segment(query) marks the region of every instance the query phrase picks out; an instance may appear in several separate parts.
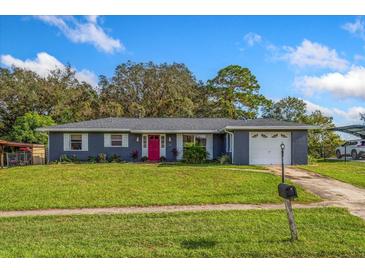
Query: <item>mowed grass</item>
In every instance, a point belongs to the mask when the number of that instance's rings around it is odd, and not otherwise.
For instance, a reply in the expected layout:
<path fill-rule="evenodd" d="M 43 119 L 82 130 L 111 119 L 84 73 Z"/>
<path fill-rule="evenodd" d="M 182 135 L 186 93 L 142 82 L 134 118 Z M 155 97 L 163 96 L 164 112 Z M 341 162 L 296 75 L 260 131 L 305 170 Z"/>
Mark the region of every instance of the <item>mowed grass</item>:
<path fill-rule="evenodd" d="M 212 166 L 194 166 L 143 164 L 71 164 L 65 165 L 31 166 L 5 169 L 0 171 L 0 210 L 61 208 L 98 207 L 167 205 L 194 204 L 241 203 L 277 203 L 282 202 L 277 193 L 277 188 L 280 178 L 271 174 L 244 170 L 232 170 L 226 167 Z M 299 201 L 304 202 L 318 201 L 319 198 L 298 188 L 299 192 Z"/>
<path fill-rule="evenodd" d="M 359 162 L 348 162 L 346 163 L 342 161 L 327 161 L 325 162 L 319 162 L 311 165 L 305 166 L 301 166 L 301 168 L 321 174 L 359 187 L 365 188 L 365 163 Z"/>
<path fill-rule="evenodd" d="M 365 257 L 365 222 L 359 218 L 350 215 L 346 210 L 337 208 L 323 208 L 319 209 L 306 209 L 294 210 L 299 234 L 299 241 L 291 243 L 290 236 L 285 210 L 263 211 L 256 210 L 248 211 L 219 211 L 186 213 L 114 215 L 85 215 L 34 217 L 0 218 L 0 257 Z"/>

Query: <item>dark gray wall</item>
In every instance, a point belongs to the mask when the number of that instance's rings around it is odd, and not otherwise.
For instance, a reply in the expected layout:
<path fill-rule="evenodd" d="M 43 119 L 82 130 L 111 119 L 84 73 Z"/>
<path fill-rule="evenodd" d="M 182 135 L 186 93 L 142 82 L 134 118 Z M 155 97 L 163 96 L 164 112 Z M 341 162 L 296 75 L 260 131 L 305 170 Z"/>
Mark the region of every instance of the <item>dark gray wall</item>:
<path fill-rule="evenodd" d="M 216 159 L 223 155 L 225 152 L 225 141 L 224 134 L 213 134 L 213 159 Z"/>
<path fill-rule="evenodd" d="M 292 133 L 291 154 L 292 152 L 292 165 L 304 165 L 308 163 L 308 149 L 307 130 L 299 130 L 297 131 L 291 131 Z M 243 165 L 249 164 L 249 131 L 234 131 L 234 156 L 233 163 Z"/>
<path fill-rule="evenodd" d="M 234 132 L 234 139 L 233 146 L 234 144 L 233 157 L 233 164 L 244 165 L 248 165 L 249 163 L 249 131 L 237 130 L 235 131 Z"/>
<path fill-rule="evenodd" d="M 166 160 L 169 161 L 176 161 L 176 157 L 173 153 L 172 151 L 175 147 L 176 150 L 176 134 L 166 134 Z M 171 137 L 171 142 L 169 142 L 169 140 Z"/>
<path fill-rule="evenodd" d="M 49 161 L 53 161 L 58 160 L 63 153 L 69 156 L 75 155 L 79 160 L 87 160 L 90 155 L 95 157 L 100 153 L 105 153 L 108 157 L 114 154 L 121 156 L 121 160 L 132 161 L 131 152 L 136 149 L 139 153 L 139 159 L 141 156 L 141 150 L 142 152 L 141 141 L 142 141 L 141 134 L 128 134 L 129 142 L 129 147 L 104 147 L 104 133 L 88 133 L 88 151 L 63 151 L 63 133 L 49 133 Z M 139 137 L 139 142 L 136 141 L 137 137 Z"/>
<path fill-rule="evenodd" d="M 291 149 L 292 153 L 292 164 L 295 165 L 304 165 L 308 164 L 308 142 L 307 131 L 292 131 L 292 145 Z"/>

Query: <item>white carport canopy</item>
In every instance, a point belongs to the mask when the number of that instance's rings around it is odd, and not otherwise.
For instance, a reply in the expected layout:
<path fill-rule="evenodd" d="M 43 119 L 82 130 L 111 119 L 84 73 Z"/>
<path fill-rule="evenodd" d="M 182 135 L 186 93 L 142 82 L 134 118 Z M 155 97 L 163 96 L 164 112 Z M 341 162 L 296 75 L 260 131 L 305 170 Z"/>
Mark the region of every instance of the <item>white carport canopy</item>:
<path fill-rule="evenodd" d="M 363 139 L 365 139 L 365 125 L 348 125 L 350 126 L 346 126 L 331 128 L 330 130 L 342 132 L 354 135 L 355 136 L 359 137 Z"/>

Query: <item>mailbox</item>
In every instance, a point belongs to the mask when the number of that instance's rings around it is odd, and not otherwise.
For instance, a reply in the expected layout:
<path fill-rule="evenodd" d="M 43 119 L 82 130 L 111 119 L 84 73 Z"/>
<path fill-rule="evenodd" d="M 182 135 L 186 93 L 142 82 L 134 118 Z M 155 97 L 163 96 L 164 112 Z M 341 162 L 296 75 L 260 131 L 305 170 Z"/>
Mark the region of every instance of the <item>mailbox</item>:
<path fill-rule="evenodd" d="M 294 186 L 282 183 L 281 182 L 278 186 L 278 188 L 279 196 L 283 198 L 291 200 L 295 198 L 297 198 L 297 192 L 295 187 Z"/>

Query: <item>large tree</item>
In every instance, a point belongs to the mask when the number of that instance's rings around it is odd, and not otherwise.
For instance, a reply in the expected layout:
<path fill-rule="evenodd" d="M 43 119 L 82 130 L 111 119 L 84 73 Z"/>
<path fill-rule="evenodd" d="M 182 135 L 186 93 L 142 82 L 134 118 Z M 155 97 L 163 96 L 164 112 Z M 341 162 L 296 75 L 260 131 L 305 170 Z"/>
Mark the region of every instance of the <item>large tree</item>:
<path fill-rule="evenodd" d="M 33 72 L 17 68 L 8 69 L 0 68 L 0 136 L 7 135 L 10 131 L 17 118 L 22 116 L 29 112 L 35 112 L 42 115 L 48 115 L 54 119 L 57 123 L 62 123 L 78 121 L 96 117 L 98 105 L 98 97 L 94 88 L 84 82 L 80 83 L 75 77 L 75 72 L 68 67 L 64 70 L 59 70 L 53 71 L 47 78 L 42 78 Z"/>
<path fill-rule="evenodd" d="M 37 128 L 53 125 L 56 124 L 50 116 L 42 115 L 33 112 L 29 112 L 22 116 L 17 118 L 9 134 L 9 139 L 20 142 L 46 144 L 48 139 L 47 135 L 48 134 L 36 131 Z"/>
<path fill-rule="evenodd" d="M 276 102 L 272 102 L 263 108 L 263 112 L 262 116 L 265 118 L 270 118 L 287 121 L 291 121 L 296 122 L 301 120 L 306 114 L 306 104 L 303 100 L 293 97 L 289 96 L 280 100 Z"/>
<path fill-rule="evenodd" d="M 100 86 L 100 111 L 103 116 L 108 116 L 110 113 L 105 109 L 105 105 L 110 106 L 112 113 L 117 116 L 136 117 L 190 117 L 194 116 L 196 95 L 198 90 L 198 84 L 194 77 L 185 65 L 181 64 L 163 64 L 157 65 L 153 63 L 138 63 L 129 62 L 117 66 L 113 77 L 109 80 L 104 76 L 101 77 Z"/>
<path fill-rule="evenodd" d="M 336 147 L 343 143 L 343 142 L 339 136 L 333 130 L 328 130 L 335 126 L 333 122 L 333 118 L 325 116 L 321 111 L 317 110 L 308 115 L 302 117 L 300 121 L 307 124 L 319 126 L 319 129 L 313 130 L 309 130 L 308 135 L 308 146 L 309 154 L 314 158 L 335 156 Z"/>
<path fill-rule="evenodd" d="M 208 102 L 211 110 L 210 112 L 210 116 L 217 117 L 224 117 L 236 119 L 249 118 L 255 118 L 258 114 L 259 108 L 267 103 L 267 99 L 263 95 L 259 94 L 260 86 L 256 78 L 249 69 L 238 65 L 230 65 L 220 70 L 216 76 L 207 82 L 207 86 L 209 93 Z"/>

